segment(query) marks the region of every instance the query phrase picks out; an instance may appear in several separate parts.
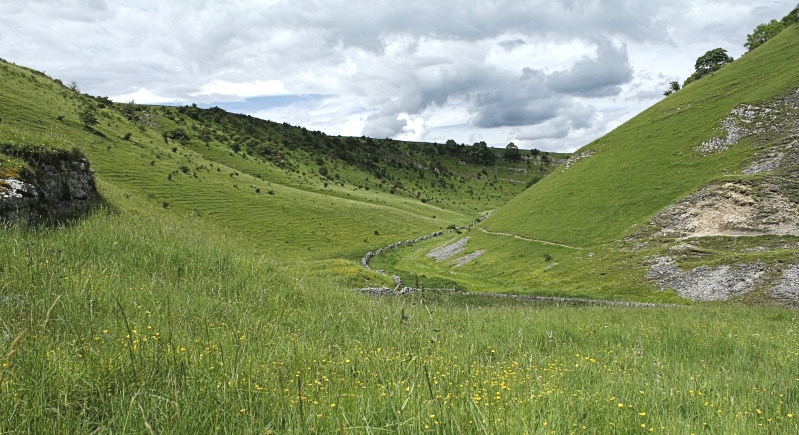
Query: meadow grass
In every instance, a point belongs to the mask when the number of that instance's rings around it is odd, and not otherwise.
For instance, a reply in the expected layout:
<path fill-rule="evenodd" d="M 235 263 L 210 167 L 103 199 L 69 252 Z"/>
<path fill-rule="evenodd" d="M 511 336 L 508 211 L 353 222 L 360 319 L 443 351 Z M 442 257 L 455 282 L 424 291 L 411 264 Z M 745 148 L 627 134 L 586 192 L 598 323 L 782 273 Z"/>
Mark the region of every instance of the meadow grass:
<path fill-rule="evenodd" d="M 308 274 L 304 268 L 239 251 L 234 240 L 211 237 L 188 220 L 176 219 L 162 210 L 114 210 L 116 194 L 109 194 L 109 204 L 83 220 L 56 228 L 6 228 L 0 234 L 3 299 L 0 303 L 0 430 L 4 432 L 260 432 L 541 433 L 654 431 L 659 432 L 751 432 L 761 427 L 770 432 L 796 432 L 799 357 L 796 312 L 778 309 L 711 306 L 667 309 L 633 309 L 497 301 L 476 296 L 421 294 L 403 298 L 372 298 L 351 291 L 352 280 L 364 279 L 362 270 L 352 269 L 348 280 L 342 263 Z"/>
<path fill-rule="evenodd" d="M 206 144 L 163 139 L 161 133 L 177 128 L 200 129 L 170 107 L 153 112 L 153 125 L 133 125 L 111 108 L 98 108 L 99 125 L 82 126 L 76 112 L 91 101 L 39 74 L 0 62 L 6 92 L 0 92 L 0 138 L 17 150 L 27 145 L 77 143 L 92 161 L 103 202 L 82 219 L 51 226 L 6 225 L 0 228 L 0 433 L 132 433 L 311 433 L 618 433 L 647 432 L 678 433 L 796 433 L 799 429 L 799 342 L 796 310 L 711 303 L 659 309 L 532 303 L 471 295 L 416 294 L 378 299 L 352 291 L 356 287 L 391 284 L 389 277 L 364 269 L 355 262 L 364 251 L 467 221 L 510 196 L 512 188 L 478 182 L 472 167 L 460 188 L 414 179 L 413 171 L 397 172 L 397 180 L 441 191 L 423 203 L 407 190 L 393 195 L 358 168 L 330 165 L 348 181 L 336 183 L 311 174 L 319 165 L 305 158 L 295 171 L 284 171 L 249 154 L 232 152 L 215 139 Z M 699 174 L 710 167 L 738 165 L 746 150 L 691 163 L 666 160 L 664 171 L 641 175 L 638 181 L 657 182 L 633 199 L 611 191 L 623 177 L 614 175 L 593 187 L 581 186 L 577 174 L 624 161 L 624 152 L 607 149 L 558 176 L 564 187 L 535 187 L 514 203 L 523 225 L 511 225 L 511 210 L 486 227 L 534 238 L 577 245 L 571 249 L 474 230 L 383 254 L 372 265 L 396 267 L 408 283 L 419 273 L 434 282 L 514 293 L 682 302 L 644 282 L 641 258 L 665 252 L 667 245 L 629 252 L 612 240 L 664 202 L 721 173 Z M 792 258 L 793 252 L 754 253 L 728 239 L 702 239 L 703 258 L 682 258 L 685 265 L 718 257 L 780 261 Z M 488 253 L 455 272 L 423 255 L 438 244 L 466 235 L 472 237 L 467 253 L 486 248 Z M 630 160 L 618 169 L 628 172 L 679 151 L 665 146 L 653 156 L 626 147 Z M 598 195 L 625 205 L 602 211 L 596 222 L 583 215 L 598 207 Z M 539 222 L 537 213 L 551 209 L 557 199 L 570 211 Z M 665 187 L 667 168 L 689 174 L 677 187 Z M 721 117 L 732 103 L 711 88 L 703 98 L 726 102 L 713 110 Z M 796 55 L 789 51 L 776 73 L 790 72 Z M 651 139 L 642 122 L 626 139 Z M 737 82 L 751 100 L 759 98 L 760 88 Z M 789 75 L 765 84 L 774 92 L 792 80 Z M 509 177 L 519 171 L 497 168 L 488 179 Z M 761 63 L 768 61 L 768 48 L 747 55 Z M 569 192 L 588 201 L 581 211 L 567 197 Z M 699 138 L 699 125 L 674 122 Z M 781 35 L 774 47 L 791 48 L 793 43 Z M 469 190 L 481 190 L 477 198 L 462 198 Z M 677 92 L 668 104 L 685 104 Z M 444 160 L 446 167 L 467 166 Z"/>
<path fill-rule="evenodd" d="M 690 304 L 672 291 L 663 291 L 645 278 L 648 266 L 640 259 L 665 255 L 668 248 L 660 247 L 627 253 L 617 245 L 602 246 L 589 249 L 580 249 L 521 239 L 512 236 L 484 233 L 479 226 L 471 229 L 384 252 L 370 261 L 372 269 L 386 270 L 401 277 L 406 285 L 430 288 L 456 288 L 463 291 L 517 294 L 535 296 L 546 296 L 662 303 Z M 444 261 L 438 261 L 427 256 L 434 248 L 463 239 L 469 237 L 464 251 Z M 457 259 L 481 249 L 483 254 L 467 264 L 457 266 Z M 762 253 L 739 253 L 740 258 L 764 258 Z M 774 252 L 769 258 L 785 258 L 785 252 Z"/>

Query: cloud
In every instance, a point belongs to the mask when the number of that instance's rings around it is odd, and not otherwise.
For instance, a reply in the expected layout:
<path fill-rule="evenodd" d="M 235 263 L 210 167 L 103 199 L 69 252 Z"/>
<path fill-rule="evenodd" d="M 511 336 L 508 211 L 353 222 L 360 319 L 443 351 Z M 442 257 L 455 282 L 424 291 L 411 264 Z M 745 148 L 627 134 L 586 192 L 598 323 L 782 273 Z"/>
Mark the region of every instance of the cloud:
<path fill-rule="evenodd" d="M 516 39 L 514 40 L 506 40 L 499 43 L 499 45 L 508 51 L 511 51 L 516 48 L 522 46 L 527 45 L 525 41 L 521 39 Z"/>
<path fill-rule="evenodd" d="M 232 82 L 224 80 L 215 79 L 203 85 L 199 91 L 189 94 L 200 101 L 219 101 L 230 100 L 234 101 L 241 100 L 251 97 L 262 96 L 288 95 L 283 82 L 279 80 L 257 80 L 250 82 Z"/>
<path fill-rule="evenodd" d="M 617 48 L 605 40 L 597 47 L 597 55 L 595 59 L 585 57 L 577 61 L 570 70 L 554 72 L 547 80 L 547 85 L 555 92 L 585 97 L 604 97 L 618 95 L 621 91 L 621 85 L 628 83 L 633 79 L 632 69 L 629 63 L 625 47 Z"/>
<path fill-rule="evenodd" d="M 110 98 L 113 100 L 119 102 L 128 102 L 133 101 L 139 104 L 166 104 L 179 102 L 176 99 L 162 95 L 158 95 L 147 89 L 139 88 L 137 91 L 125 94 L 117 95 Z"/>
<path fill-rule="evenodd" d="M 518 134 L 520 147 L 575 149 L 659 99 L 664 77 L 686 77 L 697 56 L 720 45 L 739 58 L 745 36 L 760 22 L 783 16 L 791 6 L 768 0 L 754 0 L 744 3 L 727 0 L 644 2 L 632 0 L 556 1 L 494 0 L 490 2 L 355 0 L 178 1 L 134 0 L 5 0 L 0 3 L 0 51 L 5 59 L 40 70 L 65 81 L 75 80 L 85 92 L 141 102 L 163 102 L 220 104 L 238 102 L 237 110 L 332 133 L 392 137 L 410 137 L 430 140 L 446 133 L 461 143 L 479 140 L 502 146 Z"/>
<path fill-rule="evenodd" d="M 368 117 L 367 122 L 363 130 L 363 135 L 376 138 L 390 138 L 404 131 L 404 130 L 407 125 L 407 121 L 404 119 L 399 119 L 399 115 L 389 114 L 385 115 L 375 114 Z"/>

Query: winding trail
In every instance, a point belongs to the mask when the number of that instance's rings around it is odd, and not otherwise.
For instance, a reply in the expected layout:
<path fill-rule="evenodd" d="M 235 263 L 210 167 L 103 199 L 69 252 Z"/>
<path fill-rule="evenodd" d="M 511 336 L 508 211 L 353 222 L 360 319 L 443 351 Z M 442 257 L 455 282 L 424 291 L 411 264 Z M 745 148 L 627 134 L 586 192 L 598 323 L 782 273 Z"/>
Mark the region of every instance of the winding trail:
<path fill-rule="evenodd" d="M 417 288 L 404 286 L 400 277 L 396 275 L 391 275 L 395 282 L 395 288 L 379 287 L 359 288 L 358 291 L 376 296 L 399 296 L 426 291 L 451 294 L 463 296 L 478 296 L 539 302 L 549 302 L 572 303 L 591 305 L 603 305 L 633 307 L 671 308 L 681 307 L 682 305 L 594 299 L 542 296 L 522 295 L 498 293 L 466 292 L 455 289 L 437 288 Z M 441 231 L 417 238 L 389 245 L 374 252 L 368 252 L 363 258 L 361 262 L 365 268 L 370 269 L 369 261 L 376 256 L 388 250 L 413 244 L 420 241 L 436 237 L 459 230 L 475 226 L 495 212 L 495 210 L 471 223 L 445 232 Z M 517 238 L 521 240 L 578 250 L 584 249 L 554 242 L 526 238 L 515 234 L 489 231 L 481 227 L 476 227 L 487 234 L 498 235 Z"/>
<path fill-rule="evenodd" d="M 584 248 L 567 245 L 555 242 L 548 241 L 535 239 L 526 238 L 522 236 L 515 234 L 500 232 L 495 232 L 489 231 L 482 227 L 476 227 L 487 234 L 498 235 L 512 237 L 522 240 L 527 241 L 550 245 L 555 246 L 571 249 L 580 250 Z"/>

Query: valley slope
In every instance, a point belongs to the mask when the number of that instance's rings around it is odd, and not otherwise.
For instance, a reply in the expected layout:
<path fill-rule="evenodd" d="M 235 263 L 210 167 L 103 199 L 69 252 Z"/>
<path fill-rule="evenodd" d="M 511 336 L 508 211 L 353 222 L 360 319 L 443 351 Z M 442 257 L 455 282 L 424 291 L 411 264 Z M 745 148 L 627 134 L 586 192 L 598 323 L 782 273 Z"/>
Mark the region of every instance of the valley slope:
<path fill-rule="evenodd" d="M 331 136 L 305 129 L 226 112 L 217 108 L 153 106 L 115 103 L 103 97 L 91 97 L 44 74 L 0 61 L 0 151 L 13 158 L 22 149 L 80 149 L 90 160 L 101 190 L 112 185 L 141 200 L 150 207 L 158 207 L 176 215 L 193 215 L 211 232 L 232 235 L 248 248 L 292 261 L 341 259 L 356 260 L 366 251 L 397 240 L 467 222 L 495 208 L 534 183 L 565 159 L 566 155 L 540 153 L 505 157 L 505 150 L 454 144 L 432 144 Z"/>
<path fill-rule="evenodd" d="M 619 299 L 678 301 L 682 298 L 711 300 L 737 298 L 753 301 L 794 300 L 798 290 L 795 284 L 782 286 L 796 272 L 799 259 L 798 183 L 799 160 L 799 28 L 794 26 L 721 70 L 680 90 L 605 136 L 577 151 L 564 166 L 507 203 L 474 230 L 392 253 L 378 260 L 378 267 L 396 271 L 407 280 L 422 275 L 433 285 L 478 291 L 502 290 L 513 293 Z M 452 258 L 440 261 L 426 256 L 437 246 L 469 237 L 461 256 L 484 250 L 481 256 L 468 264 L 457 266 Z"/>

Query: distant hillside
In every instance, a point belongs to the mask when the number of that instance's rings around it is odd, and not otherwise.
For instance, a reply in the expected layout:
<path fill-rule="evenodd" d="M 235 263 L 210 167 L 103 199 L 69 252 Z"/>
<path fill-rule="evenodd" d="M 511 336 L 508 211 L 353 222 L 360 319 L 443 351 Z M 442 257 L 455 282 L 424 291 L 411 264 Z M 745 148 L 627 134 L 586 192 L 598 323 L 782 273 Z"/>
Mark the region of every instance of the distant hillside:
<path fill-rule="evenodd" d="M 497 231 L 511 231 L 533 238 L 540 238 L 583 246 L 615 240 L 632 230 L 632 225 L 639 223 L 675 200 L 718 177 L 741 172 L 743 163 L 756 151 L 755 137 L 748 137 L 742 143 L 750 146 L 731 147 L 728 152 L 702 151 L 701 144 L 725 133 L 722 124 L 735 108 L 745 104 L 762 104 L 780 96 L 793 94 L 799 85 L 799 47 L 798 28 L 794 26 L 767 46 L 752 52 L 705 79 L 696 82 L 645 111 L 621 127 L 577 151 L 568 168 L 562 168 L 543 183 L 511 201 L 486 222 L 486 228 Z M 783 130 L 782 135 L 792 134 Z"/>
<path fill-rule="evenodd" d="M 383 266 L 412 276 L 420 270 L 438 284 L 478 289 L 503 289 L 510 292 L 594 297 L 672 300 L 677 295 L 695 299 L 786 299 L 791 292 L 799 294 L 796 283 L 780 287 L 799 271 L 799 92 L 799 28 L 796 24 L 738 60 L 671 95 L 607 135 L 578 150 L 562 167 L 512 200 L 470 233 L 463 255 L 483 250 L 482 256 L 465 265 L 454 268 L 452 263 L 435 261 L 423 255 L 444 239 L 388 259 Z"/>
<path fill-rule="evenodd" d="M 194 214 L 207 224 L 210 230 L 241 236 L 254 249 L 299 259 L 358 258 L 363 251 L 413 235 L 471 221 L 480 214 L 497 207 L 543 177 L 567 156 L 558 154 L 521 152 L 517 155 L 506 155 L 506 150 L 453 144 L 435 144 L 330 136 L 300 128 L 226 112 L 217 108 L 150 106 L 115 103 L 104 97 L 93 97 L 79 92 L 76 84 L 68 86 L 41 73 L 1 61 L 0 66 L 0 152 L 13 159 L 19 149 L 79 148 L 87 155 L 97 173 L 99 189 L 112 185 L 152 205 L 179 215 Z"/>

